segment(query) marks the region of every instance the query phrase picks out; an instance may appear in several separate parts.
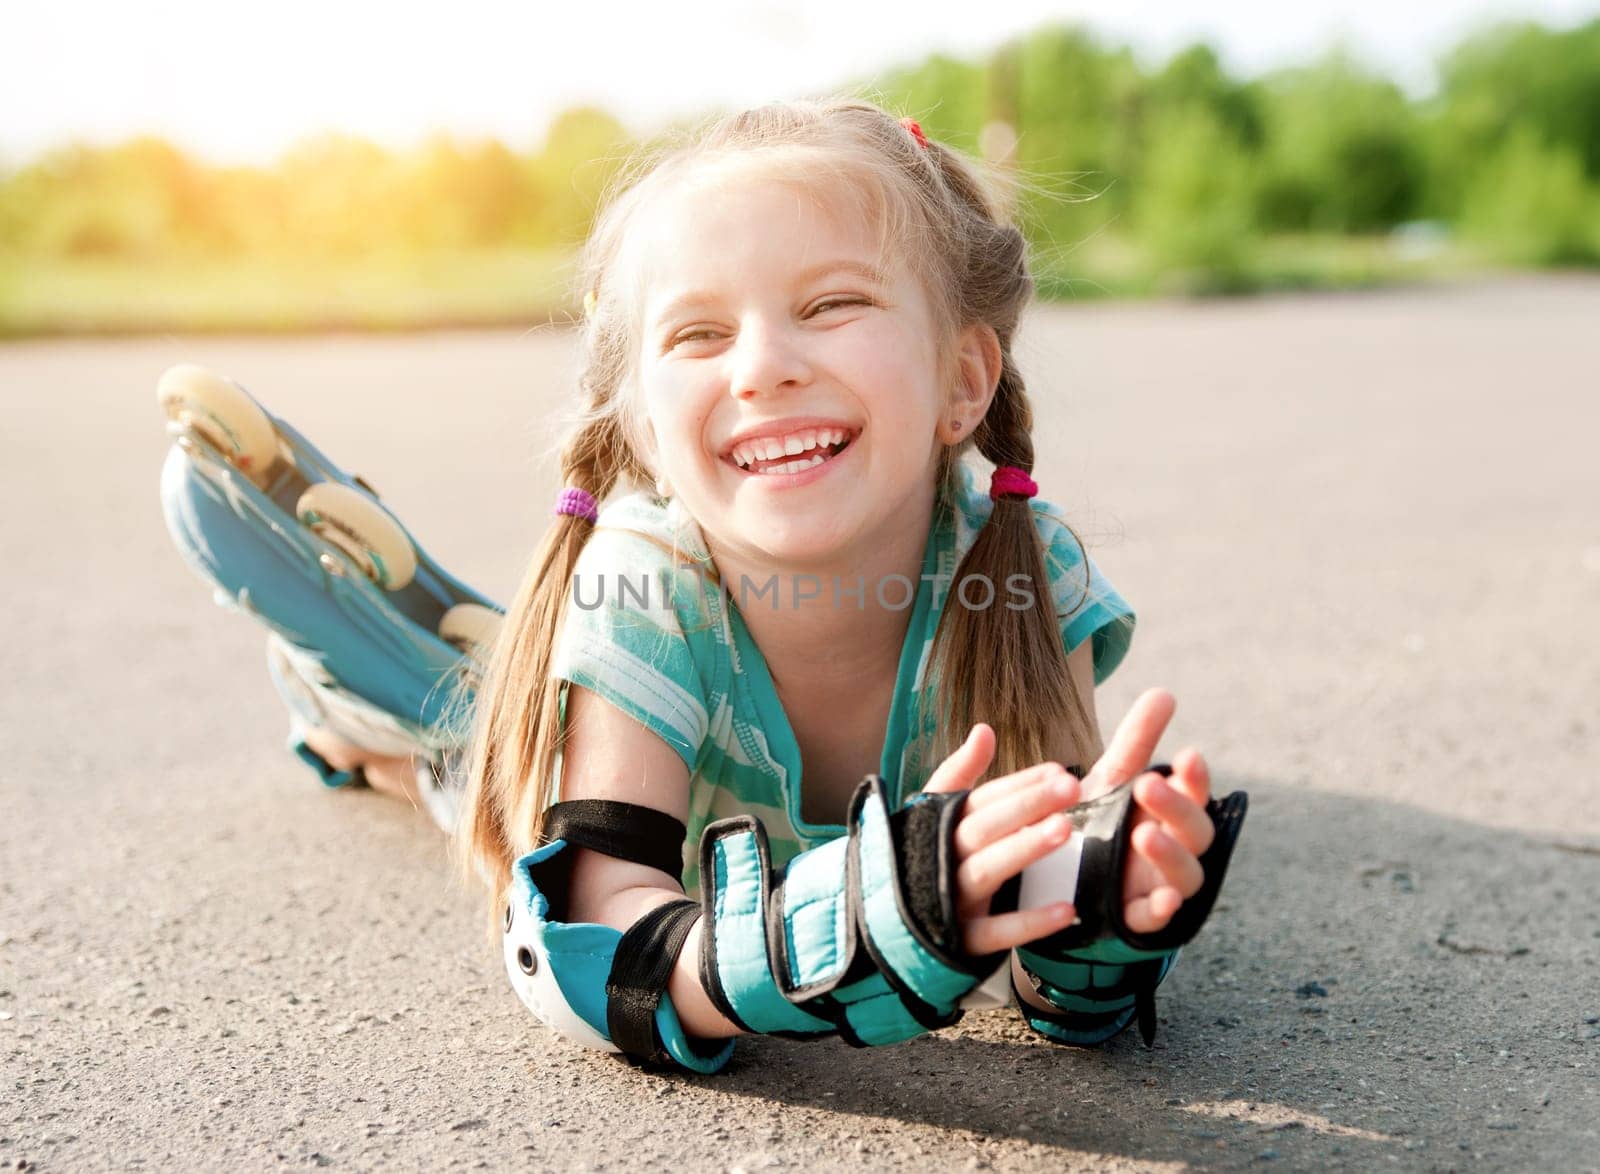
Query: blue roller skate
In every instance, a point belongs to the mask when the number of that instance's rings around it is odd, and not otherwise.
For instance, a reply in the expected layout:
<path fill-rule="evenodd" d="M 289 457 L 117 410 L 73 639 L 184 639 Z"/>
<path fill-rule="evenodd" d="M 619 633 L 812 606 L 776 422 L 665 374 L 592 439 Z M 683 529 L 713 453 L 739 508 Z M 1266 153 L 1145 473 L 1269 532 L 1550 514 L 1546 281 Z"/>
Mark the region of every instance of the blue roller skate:
<path fill-rule="evenodd" d="M 419 791 L 433 820 L 448 830 L 455 823 L 465 701 L 496 637 L 504 609 L 445 572 L 425 553 L 365 482 L 342 471 L 289 424 L 273 416 L 240 386 L 199 366 L 183 364 L 164 372 L 157 389 L 174 443 L 162 468 L 161 497 L 168 528 L 184 560 L 213 587 L 216 602 L 256 618 L 268 628 L 268 665 L 273 680 L 291 715 L 289 747 L 330 787 L 362 783 L 359 772 L 339 772 L 305 743 L 308 730 L 323 725 L 345 740 L 381 754 L 415 754 Z M 457 689 L 464 673 L 468 690 Z"/>

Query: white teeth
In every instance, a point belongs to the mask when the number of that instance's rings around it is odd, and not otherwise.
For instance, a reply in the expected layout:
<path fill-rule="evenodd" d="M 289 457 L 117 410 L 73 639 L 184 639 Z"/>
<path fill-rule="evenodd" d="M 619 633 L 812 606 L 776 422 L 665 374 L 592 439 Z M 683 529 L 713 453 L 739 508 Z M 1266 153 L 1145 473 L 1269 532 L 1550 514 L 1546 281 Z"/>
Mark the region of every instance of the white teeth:
<path fill-rule="evenodd" d="M 820 429 L 815 431 L 797 433 L 781 441 L 774 439 L 759 439 L 743 443 L 732 450 L 730 456 L 739 467 L 744 468 L 759 460 L 776 460 L 785 456 L 796 456 L 820 447 L 830 447 L 842 442 L 848 434 L 842 429 Z"/>
<path fill-rule="evenodd" d="M 781 465 L 768 467 L 758 471 L 758 475 L 782 475 L 800 472 L 822 463 L 829 458 L 819 453 L 808 459 L 786 462 Z"/>

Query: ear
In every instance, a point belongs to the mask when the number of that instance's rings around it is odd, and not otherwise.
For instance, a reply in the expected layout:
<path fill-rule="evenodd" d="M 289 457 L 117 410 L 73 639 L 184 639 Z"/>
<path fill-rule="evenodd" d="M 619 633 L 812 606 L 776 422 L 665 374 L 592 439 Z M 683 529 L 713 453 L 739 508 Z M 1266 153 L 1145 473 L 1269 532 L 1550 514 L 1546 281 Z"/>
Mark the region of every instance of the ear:
<path fill-rule="evenodd" d="M 970 436 L 987 413 L 997 388 L 1004 361 L 1003 351 L 996 332 L 987 323 L 974 323 L 963 330 L 958 341 L 956 377 L 952 400 L 937 427 L 937 435 L 945 444 L 954 444 Z M 951 426 L 958 421 L 959 428 Z"/>

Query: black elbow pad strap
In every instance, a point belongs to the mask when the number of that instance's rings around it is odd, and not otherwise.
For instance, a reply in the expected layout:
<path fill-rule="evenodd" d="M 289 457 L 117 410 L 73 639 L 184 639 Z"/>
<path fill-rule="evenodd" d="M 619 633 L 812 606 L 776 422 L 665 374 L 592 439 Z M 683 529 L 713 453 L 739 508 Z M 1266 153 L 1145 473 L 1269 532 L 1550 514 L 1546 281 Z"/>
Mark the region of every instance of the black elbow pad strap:
<path fill-rule="evenodd" d="M 605 800 L 573 800 L 554 804 L 547 810 L 542 839 L 546 842 L 561 839 L 574 846 L 586 848 L 611 857 L 655 868 L 679 878 L 682 872 L 682 851 L 687 833 L 684 823 L 658 810 L 634 804 Z"/>
<path fill-rule="evenodd" d="M 661 1063 L 669 1061 L 656 1025 L 656 1013 L 688 934 L 701 915 L 700 903 L 686 897 L 657 907 L 628 928 L 617 945 L 606 983 L 606 1013 L 609 1038 L 621 1051 L 633 1057 Z"/>

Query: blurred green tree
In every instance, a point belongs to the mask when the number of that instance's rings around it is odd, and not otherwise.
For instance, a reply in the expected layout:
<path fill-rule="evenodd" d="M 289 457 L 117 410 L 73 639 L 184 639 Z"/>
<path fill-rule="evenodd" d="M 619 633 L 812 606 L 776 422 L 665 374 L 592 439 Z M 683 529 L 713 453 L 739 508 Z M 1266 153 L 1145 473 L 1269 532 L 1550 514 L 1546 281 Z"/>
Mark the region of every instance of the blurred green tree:
<path fill-rule="evenodd" d="M 1553 30 L 1530 24 L 1499 25 L 1468 38 L 1442 59 L 1438 95 L 1422 105 L 1427 131 L 1423 141 L 1429 159 L 1428 211 L 1434 215 L 1454 220 L 1475 190 L 1475 176 L 1484 160 L 1497 152 L 1518 127 L 1531 127 L 1538 141 L 1575 156 L 1589 185 L 1600 185 L 1600 18 L 1569 30 Z"/>
<path fill-rule="evenodd" d="M 1462 231 L 1483 243 L 1495 257 L 1511 263 L 1538 266 L 1600 263 L 1600 192 L 1586 182 L 1580 154 L 1570 146 L 1546 143 L 1531 125 L 1517 126 L 1503 144 L 1474 172 L 1463 200 Z"/>
<path fill-rule="evenodd" d="M 1206 105 L 1175 105 L 1160 113 L 1151 124 L 1150 145 L 1138 183 L 1133 210 L 1134 227 L 1159 269 L 1175 272 L 1173 282 L 1193 291 L 1230 291 L 1248 285 L 1251 255 L 1254 170 L 1252 160 L 1231 129 Z"/>
<path fill-rule="evenodd" d="M 1421 199 L 1424 164 L 1413 110 L 1396 84 L 1366 71 L 1343 50 L 1337 50 L 1313 66 L 1276 73 L 1261 81 L 1257 100 L 1264 119 L 1264 146 L 1257 215 L 1262 229 L 1359 234 L 1386 229 L 1412 217 Z"/>

